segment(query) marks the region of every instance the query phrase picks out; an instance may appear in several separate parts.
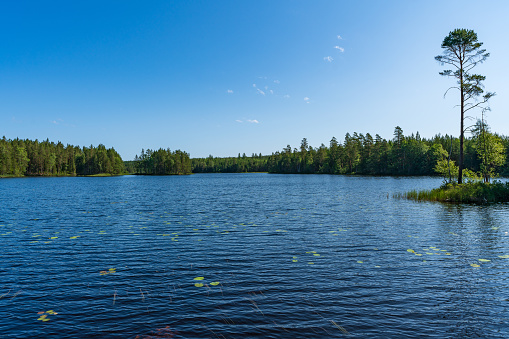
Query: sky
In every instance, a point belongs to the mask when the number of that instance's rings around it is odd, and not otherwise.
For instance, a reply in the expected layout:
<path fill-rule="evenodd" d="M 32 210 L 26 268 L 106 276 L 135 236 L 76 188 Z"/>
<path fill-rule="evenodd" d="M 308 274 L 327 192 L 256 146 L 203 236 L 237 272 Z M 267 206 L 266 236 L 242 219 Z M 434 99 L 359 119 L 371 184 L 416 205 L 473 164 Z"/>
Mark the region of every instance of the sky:
<path fill-rule="evenodd" d="M 181 149 L 195 157 L 270 154 L 287 146 L 298 147 L 304 137 L 311 146 L 329 145 L 332 136 L 342 142 L 346 133 L 368 133 L 392 139 L 395 126 L 400 126 L 406 135 L 419 132 L 422 137 L 431 137 L 438 133 L 459 136 L 459 92 L 450 91 L 444 99 L 444 92 L 456 82 L 437 73 L 445 68 L 433 59 L 442 53 L 440 45 L 449 32 L 457 28 L 473 29 L 491 56 L 473 71 L 486 76 L 485 89 L 498 95 L 491 99 L 487 122 L 495 132 L 509 136 L 509 72 L 508 61 L 509 1 L 390 1 L 217 0 L 213 1 L 19 1 L 0 2 L 0 137 L 46 140 L 81 146 L 104 144 L 117 150 L 124 160 L 131 160 L 143 149 Z M 471 113 L 474 119 L 481 117 L 479 111 Z"/>

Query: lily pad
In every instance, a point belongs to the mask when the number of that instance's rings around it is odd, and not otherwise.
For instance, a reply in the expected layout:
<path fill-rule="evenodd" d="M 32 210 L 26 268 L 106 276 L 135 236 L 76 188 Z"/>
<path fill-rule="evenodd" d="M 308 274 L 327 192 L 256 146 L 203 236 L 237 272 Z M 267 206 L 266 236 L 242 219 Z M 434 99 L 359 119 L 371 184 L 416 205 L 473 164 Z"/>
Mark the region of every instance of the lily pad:
<path fill-rule="evenodd" d="M 202 283 L 195 283 L 194 285 L 197 287 L 202 287 L 205 285 Z"/>
<path fill-rule="evenodd" d="M 484 259 L 477 259 L 481 262 L 489 262 L 492 260 Z"/>
<path fill-rule="evenodd" d="M 470 266 L 477 268 L 481 267 L 480 266 L 479 264 L 470 264 Z"/>
<path fill-rule="evenodd" d="M 204 277 L 197 277 L 192 280 L 204 280 Z"/>
<path fill-rule="evenodd" d="M 215 286 L 219 285 L 219 282 L 215 281 L 217 282 L 211 282 L 210 285 Z"/>
<path fill-rule="evenodd" d="M 498 258 L 508 259 L 509 257 L 509 255 L 502 255 L 497 257 L 500 257 Z"/>
<path fill-rule="evenodd" d="M 416 252 L 412 249 L 407 249 L 407 252 L 414 253 Z"/>

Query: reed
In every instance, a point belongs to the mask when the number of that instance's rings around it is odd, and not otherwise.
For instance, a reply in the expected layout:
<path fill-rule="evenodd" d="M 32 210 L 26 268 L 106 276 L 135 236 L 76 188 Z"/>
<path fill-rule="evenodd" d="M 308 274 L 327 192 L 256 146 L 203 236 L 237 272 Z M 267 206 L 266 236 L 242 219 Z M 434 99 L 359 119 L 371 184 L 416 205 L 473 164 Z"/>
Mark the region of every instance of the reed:
<path fill-rule="evenodd" d="M 501 202 L 509 202 L 509 182 L 503 183 L 499 181 L 491 183 L 476 182 L 460 184 L 445 184 L 438 188 L 430 190 L 413 190 L 405 193 L 395 194 L 394 197 L 419 201 L 434 201 L 454 203 L 474 203 L 479 204 Z"/>

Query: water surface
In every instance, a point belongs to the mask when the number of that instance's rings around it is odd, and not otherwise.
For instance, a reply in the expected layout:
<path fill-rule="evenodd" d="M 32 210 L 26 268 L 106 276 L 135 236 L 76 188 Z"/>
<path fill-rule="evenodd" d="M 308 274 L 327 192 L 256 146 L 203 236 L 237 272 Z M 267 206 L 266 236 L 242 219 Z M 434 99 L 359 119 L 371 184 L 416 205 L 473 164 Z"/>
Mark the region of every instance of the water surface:
<path fill-rule="evenodd" d="M 105 338 L 331 338 L 348 336 L 362 338 L 432 337 L 437 338 L 480 337 L 509 338 L 509 270 L 508 203 L 484 206 L 413 202 L 391 198 L 393 193 L 438 186 L 441 179 L 299 175 L 239 174 L 198 174 L 190 176 L 152 177 L 131 176 L 102 178 L 25 178 L 0 180 L 0 332 L 6 338 Z"/>

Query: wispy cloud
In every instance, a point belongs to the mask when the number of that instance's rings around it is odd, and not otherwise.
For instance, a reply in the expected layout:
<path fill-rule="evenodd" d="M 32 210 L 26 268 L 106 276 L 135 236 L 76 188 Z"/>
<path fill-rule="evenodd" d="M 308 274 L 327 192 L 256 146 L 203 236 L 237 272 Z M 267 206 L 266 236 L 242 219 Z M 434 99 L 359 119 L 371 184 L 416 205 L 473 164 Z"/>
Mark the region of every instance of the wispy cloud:
<path fill-rule="evenodd" d="M 51 121 L 50 122 L 50 123 L 56 125 L 60 126 L 69 127 L 73 128 L 77 126 L 70 124 L 66 122 L 62 119 L 56 119 Z"/>
<path fill-rule="evenodd" d="M 257 89 L 257 92 L 262 95 L 265 96 L 265 92 L 259 89 Z"/>
<path fill-rule="evenodd" d="M 335 46 L 334 48 L 339 50 L 340 52 L 344 52 L 344 48 L 343 48 L 339 46 Z"/>
<path fill-rule="evenodd" d="M 240 120 L 236 119 L 238 120 L 234 120 L 238 123 L 242 123 L 244 121 Z"/>
<path fill-rule="evenodd" d="M 330 56 L 326 56 L 328 57 L 324 57 L 323 59 L 328 62 L 332 62 L 333 60 L 334 59 Z"/>
<path fill-rule="evenodd" d="M 308 101 L 311 99 L 308 97 L 304 97 L 304 101 Z"/>
<path fill-rule="evenodd" d="M 273 82 L 277 84 L 281 83 L 280 82 L 279 80 L 274 80 Z"/>
<path fill-rule="evenodd" d="M 253 83 L 254 84 L 252 85 L 255 89 L 257 87 L 256 84 Z"/>
<path fill-rule="evenodd" d="M 227 91 L 228 94 L 233 94 L 233 90 L 229 89 Z"/>
<path fill-rule="evenodd" d="M 337 38 L 340 40 L 344 39 L 339 35 L 337 35 Z"/>
<path fill-rule="evenodd" d="M 286 99 L 290 98 L 290 95 L 287 94 L 282 97 Z"/>
<path fill-rule="evenodd" d="M 254 123 L 258 124 L 259 122 L 259 121 L 254 119 L 252 120 L 248 119 L 247 122 L 252 123 Z"/>

